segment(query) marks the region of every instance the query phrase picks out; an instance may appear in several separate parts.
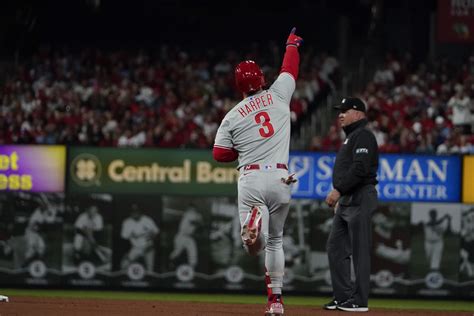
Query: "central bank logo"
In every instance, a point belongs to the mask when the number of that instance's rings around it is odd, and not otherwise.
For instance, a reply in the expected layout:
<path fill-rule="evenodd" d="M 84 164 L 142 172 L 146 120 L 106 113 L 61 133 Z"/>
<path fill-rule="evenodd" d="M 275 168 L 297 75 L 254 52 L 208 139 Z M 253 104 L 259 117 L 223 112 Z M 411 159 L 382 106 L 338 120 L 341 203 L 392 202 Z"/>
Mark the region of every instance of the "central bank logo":
<path fill-rule="evenodd" d="M 101 164 L 99 160 L 96 156 L 89 154 L 81 154 L 74 158 L 71 164 L 70 170 L 71 176 L 74 182 L 81 186 L 85 186 L 100 185 L 99 179 L 101 175 L 102 169 Z"/>

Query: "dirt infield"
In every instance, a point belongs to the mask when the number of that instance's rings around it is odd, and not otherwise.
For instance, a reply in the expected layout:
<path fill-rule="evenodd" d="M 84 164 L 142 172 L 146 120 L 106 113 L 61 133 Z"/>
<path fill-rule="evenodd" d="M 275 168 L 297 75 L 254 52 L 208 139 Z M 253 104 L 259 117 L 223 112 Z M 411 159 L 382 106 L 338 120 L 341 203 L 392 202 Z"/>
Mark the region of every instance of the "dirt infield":
<path fill-rule="evenodd" d="M 37 316 L 45 315 L 104 316 L 112 315 L 117 316 L 138 316 L 147 315 L 180 316 L 184 315 L 189 316 L 243 315 L 248 316 L 263 316 L 263 306 L 252 304 L 223 304 L 211 303 L 177 302 L 147 301 L 125 300 L 75 299 L 30 297 L 10 297 L 10 303 L 0 303 L 0 316 L 28 316 L 32 315 Z M 371 311 L 366 315 L 382 315 L 386 316 L 397 315 L 466 315 L 473 316 L 472 312 L 441 312 L 418 310 L 402 310 L 376 309 Z M 287 306 L 285 315 L 295 316 L 326 315 L 334 316 L 341 315 L 348 315 L 348 313 L 336 311 L 325 311 L 317 307 Z"/>

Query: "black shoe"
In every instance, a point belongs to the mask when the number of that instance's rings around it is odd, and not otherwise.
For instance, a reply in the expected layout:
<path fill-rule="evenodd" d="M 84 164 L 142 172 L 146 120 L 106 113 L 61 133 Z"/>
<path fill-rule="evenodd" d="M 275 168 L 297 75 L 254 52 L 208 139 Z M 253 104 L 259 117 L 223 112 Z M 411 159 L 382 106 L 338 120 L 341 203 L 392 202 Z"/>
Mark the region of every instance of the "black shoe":
<path fill-rule="evenodd" d="M 324 309 L 329 310 L 336 310 L 337 307 L 339 303 L 337 300 L 334 299 L 328 303 L 324 305 Z"/>
<path fill-rule="evenodd" d="M 355 303 L 352 299 L 351 299 L 337 305 L 336 308 L 339 310 L 351 312 L 368 312 L 368 310 L 369 310 L 367 306 L 363 306 L 356 304 Z"/>

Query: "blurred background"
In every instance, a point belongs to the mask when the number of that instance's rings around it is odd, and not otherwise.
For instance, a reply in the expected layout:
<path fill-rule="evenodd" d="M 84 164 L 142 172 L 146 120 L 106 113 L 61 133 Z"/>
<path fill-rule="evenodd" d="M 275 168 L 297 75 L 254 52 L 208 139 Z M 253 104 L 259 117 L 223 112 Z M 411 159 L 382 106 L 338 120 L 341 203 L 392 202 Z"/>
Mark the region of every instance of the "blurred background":
<path fill-rule="evenodd" d="M 116 145 L 121 137 L 123 141 L 141 133 L 138 146 L 209 147 L 217 124 L 225 112 L 239 97 L 233 88 L 232 68 L 237 62 L 245 58 L 255 58 L 264 68 L 269 83 L 278 74 L 287 33 L 294 25 L 305 40 L 305 47 L 302 51 L 301 76 L 292 106 L 293 124 L 293 149 L 333 150 L 340 129 L 332 123 L 334 115 L 325 105 L 345 95 L 360 94 L 369 104 L 384 151 L 448 151 L 455 147 L 472 147 L 472 137 L 438 136 L 432 128 L 440 129 L 453 124 L 472 125 L 472 117 L 456 107 L 447 105 L 452 97 L 463 99 L 472 93 L 473 58 L 472 9 L 463 2 L 435 1 L 296 1 L 290 5 L 265 1 L 235 3 L 231 8 L 227 3 L 207 1 L 27 1 L 2 1 L 0 36 L 1 76 L 4 89 L 2 107 L 17 101 L 30 108 L 23 115 L 35 113 L 34 102 L 46 103 L 48 110 L 77 119 L 79 108 L 107 104 L 95 121 L 106 123 L 113 119 L 120 125 L 126 125 L 119 131 L 94 131 L 94 126 L 86 126 L 89 136 L 79 134 L 80 124 L 72 124 L 63 132 L 59 124 L 38 126 L 37 121 L 25 117 L 22 121 L 30 121 L 31 128 L 53 130 L 52 140 L 39 139 L 9 140 L 10 135 L 2 136 L 8 142 L 47 142 Z M 157 117 L 157 106 L 165 113 L 167 108 L 184 113 L 185 119 L 193 115 L 196 107 L 190 99 L 201 103 L 208 111 L 191 135 L 172 136 L 180 133 L 181 125 L 165 134 L 162 121 L 142 127 Z M 154 110 L 151 118 L 135 127 L 125 121 L 116 107 L 140 110 L 143 103 Z M 23 80 L 20 87 L 11 87 L 17 79 Z M 10 125 L 16 135 L 20 127 Z M 223 104 L 224 110 L 212 104 Z M 35 138 L 31 134 L 19 137 Z M 61 85 L 67 80 L 67 88 Z"/>
<path fill-rule="evenodd" d="M 210 153 L 218 126 L 225 113 L 240 100 L 233 81 L 233 66 L 245 59 L 253 59 L 262 66 L 268 83 L 273 82 L 280 69 L 287 36 L 293 25 L 305 41 L 301 49 L 300 75 L 291 105 L 292 129 L 290 168 L 301 180 L 293 187 L 292 210 L 287 223 L 285 242 L 287 269 L 285 287 L 294 292 L 331 293 L 325 243 L 332 222 L 331 211 L 322 202 L 331 185 L 329 172 L 344 136 L 331 106 L 344 96 L 359 96 L 367 102 L 369 122 L 382 152 L 379 174 L 380 207 L 373 219 L 374 231 L 372 292 L 380 295 L 474 297 L 474 140 L 474 8 L 471 2 L 458 0 L 395 1 L 381 0 L 337 1 L 296 0 L 289 3 L 265 1 L 119 1 L 104 0 L 44 1 L 21 0 L 0 2 L 0 189 L 6 193 L 0 196 L 0 274 L 5 285 L 49 287 L 87 287 L 247 291 L 263 290 L 262 258 L 248 258 L 241 249 L 236 208 L 236 167 L 214 163 Z"/>

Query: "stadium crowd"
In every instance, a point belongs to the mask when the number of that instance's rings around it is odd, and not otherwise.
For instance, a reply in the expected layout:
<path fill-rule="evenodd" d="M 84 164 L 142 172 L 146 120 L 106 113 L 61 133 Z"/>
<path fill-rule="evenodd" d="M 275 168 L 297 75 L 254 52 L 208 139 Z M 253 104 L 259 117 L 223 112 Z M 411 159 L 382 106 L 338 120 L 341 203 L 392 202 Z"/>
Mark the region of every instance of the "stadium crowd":
<path fill-rule="evenodd" d="M 460 66 L 450 63 L 448 59 L 443 59 L 433 64 L 413 65 L 409 54 L 402 58 L 397 58 L 392 54 L 387 54 L 385 64 L 377 69 L 371 81 L 366 84 L 364 90 L 358 95 L 367 102 L 368 109 L 367 114 L 370 128 L 376 136 L 380 151 L 388 153 L 397 153 L 401 152 L 446 154 L 453 153 L 474 153 L 474 54 Z M 339 147 L 345 136 L 337 120 L 332 125 L 326 135 L 314 137 L 310 146 L 311 150 L 334 151 Z"/>
<path fill-rule="evenodd" d="M 85 49 L 77 53 L 43 49 L 5 74 L 0 86 L 0 144 L 54 144 L 180 148 L 210 148 L 219 123 L 224 115 L 241 98 L 234 89 L 233 66 L 244 58 L 258 60 L 266 74 L 267 82 L 272 82 L 279 70 L 282 51 L 278 46 L 271 44 L 264 48 L 256 46 L 248 55 L 243 56 L 232 50 L 206 53 L 184 51 L 178 47 L 162 46 L 155 52 L 135 51 L 107 51 Z M 381 152 L 454 153 L 474 153 L 474 54 L 459 67 L 444 59 L 432 64 L 414 65 L 407 54 L 403 59 L 389 53 L 383 66 L 377 69 L 372 79 L 358 95 L 367 101 L 369 126 L 375 133 Z M 323 53 L 318 55 L 311 48 L 302 51 L 300 76 L 291 106 L 293 132 L 297 133 L 304 118 L 329 94 L 337 90 L 340 79 L 339 62 L 333 57 Z M 315 136 L 307 149 L 316 151 L 336 151 L 345 137 L 336 118 L 326 135 Z"/>
<path fill-rule="evenodd" d="M 244 58 L 258 60 L 264 70 L 268 82 L 272 82 L 278 73 L 283 51 L 274 44 L 266 48 L 255 47 L 249 55 L 241 56 L 230 49 L 219 54 L 212 52 L 205 55 L 198 52 L 187 52 L 177 47 L 163 46 L 155 52 L 146 52 L 83 50 L 76 54 L 43 49 L 28 60 L 21 63 L 6 75 L 0 86 L 0 144 L 60 144 L 106 146 L 160 147 L 167 148 L 211 148 L 219 122 L 225 114 L 241 97 L 234 88 L 233 66 Z M 334 88 L 334 80 L 337 76 L 338 60 L 326 54 L 315 55 L 309 48 L 301 57 L 302 70 L 291 108 L 293 126 L 297 127 L 302 117 Z"/>

